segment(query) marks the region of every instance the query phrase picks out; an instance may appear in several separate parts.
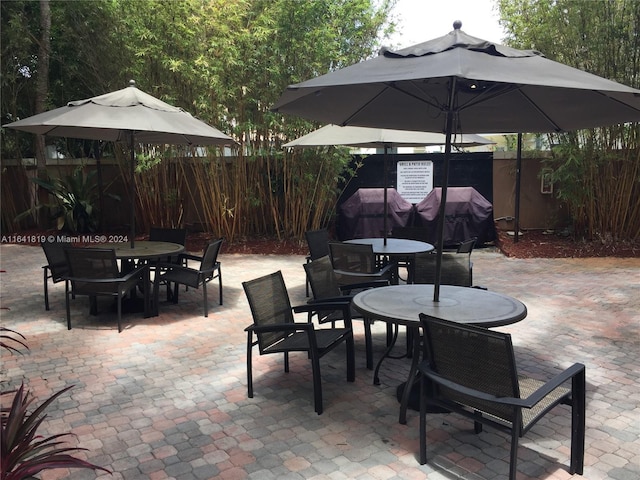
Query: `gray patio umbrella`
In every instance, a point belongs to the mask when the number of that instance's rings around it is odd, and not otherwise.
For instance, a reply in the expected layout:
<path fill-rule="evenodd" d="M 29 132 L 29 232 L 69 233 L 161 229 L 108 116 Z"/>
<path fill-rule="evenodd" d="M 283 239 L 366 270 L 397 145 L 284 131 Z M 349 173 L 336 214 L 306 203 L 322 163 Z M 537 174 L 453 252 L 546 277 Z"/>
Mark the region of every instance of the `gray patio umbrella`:
<path fill-rule="evenodd" d="M 182 109 L 166 103 L 138 89 L 135 85 L 135 81 L 131 80 L 129 86 L 123 89 L 87 99 L 69 102 L 66 106 L 32 116 L 3 126 L 41 135 L 120 142 L 126 142 L 131 152 L 130 173 L 131 179 L 131 247 L 134 247 L 135 227 L 135 143 L 147 144 L 226 145 L 235 144 L 234 140 L 217 129 L 206 124 Z"/>
<path fill-rule="evenodd" d="M 387 198 L 388 176 L 388 157 L 389 149 L 398 146 L 426 146 L 445 145 L 446 141 L 445 135 L 438 133 L 351 126 L 327 125 L 283 145 L 285 148 L 328 146 L 334 145 L 355 146 L 371 148 L 384 148 L 384 200 L 383 239 L 386 246 L 388 233 L 388 205 Z M 470 147 L 496 143 L 479 135 L 472 134 L 456 135 L 452 143 L 459 147 Z"/>
<path fill-rule="evenodd" d="M 540 52 L 519 50 L 473 37 L 460 30 L 462 22 L 456 21 L 452 32 L 442 37 L 396 51 L 382 49 L 379 56 L 295 85 L 290 85 L 273 107 L 274 111 L 298 116 L 326 123 L 437 132 L 447 135 L 442 185 L 442 197 L 438 240 L 434 302 L 439 300 L 443 228 L 451 137 L 455 133 L 556 132 L 603 126 L 618 123 L 640 121 L 640 91 L 632 88 L 547 59 Z"/>

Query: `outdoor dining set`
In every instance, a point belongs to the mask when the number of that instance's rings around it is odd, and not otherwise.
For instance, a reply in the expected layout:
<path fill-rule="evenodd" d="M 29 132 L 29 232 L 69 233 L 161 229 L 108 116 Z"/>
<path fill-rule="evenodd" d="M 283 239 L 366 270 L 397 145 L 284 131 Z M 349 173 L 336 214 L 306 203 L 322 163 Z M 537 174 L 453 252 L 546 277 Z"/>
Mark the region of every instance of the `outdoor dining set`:
<path fill-rule="evenodd" d="M 527 317 L 526 305 L 514 298 L 473 286 L 471 253 L 476 239 L 463 242 L 457 250 L 444 252 L 439 299 L 434 301 L 434 245 L 410 238 L 366 238 L 339 242 L 330 240 L 326 229 L 306 232 L 309 254 L 303 267 L 306 273 L 308 302 L 292 307 L 282 273 L 278 271 L 243 283 L 253 322 L 247 328 L 247 388 L 250 399 L 254 396 L 253 349 L 258 345 L 260 355 L 276 353 L 284 355 L 284 371 L 289 372 L 289 355 L 299 351 L 307 355 L 311 364 L 315 412 L 324 412 L 320 358 L 344 344 L 346 352 L 346 381 L 355 381 L 355 342 L 353 320 L 363 322 L 367 370 L 374 370 L 373 383 L 379 385 L 379 372 L 385 358 L 400 358 L 391 354 L 404 348 L 411 363 L 408 376 L 399 387 L 399 422 L 405 425 L 411 396 L 418 394 L 420 415 L 420 463 L 426 463 L 426 415 L 453 412 L 472 418 L 477 434 L 485 423 L 511 434 L 511 478 L 515 478 L 518 438 L 554 406 L 563 403 L 571 406 L 572 441 L 570 471 L 580 473 L 583 467 L 585 424 L 585 365 L 575 364 L 547 382 L 519 376 L 510 336 L 489 329 L 515 323 Z M 91 314 L 97 314 L 97 297 L 108 296 L 116 300 L 118 331 L 122 331 L 122 305 L 137 306 L 145 317 L 159 315 L 160 289 L 165 287 L 167 302 L 178 302 L 180 287 L 202 289 L 204 316 L 208 316 L 207 283 L 218 279 L 220 306 L 223 302 L 221 265 L 218 256 L 223 240 L 219 238 L 206 246 L 201 257 L 185 252 L 186 230 L 154 228 L 146 241 L 138 241 L 133 249 L 126 243 L 74 246 L 55 241 L 41 244 L 48 262 L 43 268 L 45 308 L 49 309 L 48 283 L 64 281 L 67 325 L 71 330 L 71 300 L 77 296 L 89 296 Z M 375 366 L 371 326 L 376 320 L 387 324 L 386 348 Z M 396 345 L 400 328 L 406 329 L 406 346 Z"/>
<path fill-rule="evenodd" d="M 527 317 L 526 305 L 514 298 L 472 286 L 472 264 L 470 258 L 475 239 L 463 242 L 457 250 L 441 256 L 456 259 L 445 264 L 444 284 L 433 284 L 434 262 L 425 261 L 423 257 L 435 259 L 432 244 L 404 238 L 369 238 L 338 242 L 329 241 L 327 230 L 306 232 L 310 253 L 304 266 L 312 298 L 304 305 L 292 306 L 280 271 L 243 283 L 254 323 L 247 328 L 247 381 L 249 398 L 253 397 L 252 349 L 257 345 L 261 354 L 280 353 L 284 355 L 284 371 L 289 372 L 289 353 L 305 352 L 311 361 L 315 411 L 319 414 L 324 412 L 319 359 L 339 345 L 346 344 L 346 381 L 353 382 L 355 378 L 354 339 L 352 319 L 364 322 L 366 365 L 369 370 L 373 367 L 371 322 L 380 321 L 387 323 L 387 349 L 379 360 L 374 373 L 374 384 L 379 384 L 378 373 L 384 359 L 390 357 L 396 343 L 399 327 L 406 327 L 406 356 L 412 358 L 408 377 L 401 387 L 399 422 L 404 425 L 411 391 L 419 391 L 420 429 L 420 464 L 426 463 L 426 414 L 455 412 L 473 419 L 476 433 L 481 432 L 483 423 L 511 434 L 510 478 L 515 480 L 518 441 L 537 421 L 559 403 L 571 406 L 571 438 L 570 473 L 582 473 L 584 460 L 585 420 L 585 366 L 577 362 L 547 382 L 518 375 L 510 335 L 488 329 L 515 323 Z M 307 321 L 295 322 L 295 314 L 307 314 Z M 406 281 L 401 280 L 399 264 L 406 270 Z M 438 289 L 439 297 L 433 300 Z"/>
<path fill-rule="evenodd" d="M 122 332 L 122 318 L 123 302 L 127 304 L 129 309 L 143 312 L 145 317 L 158 316 L 159 286 L 166 285 L 167 300 L 178 303 L 180 285 L 197 289 L 202 288 L 204 317 L 208 316 L 207 284 L 213 280 L 218 279 L 219 304 L 223 305 L 223 291 L 221 265 L 217 258 L 224 239 L 218 239 L 209 243 L 201 256 L 185 253 L 186 229 L 151 228 L 149 240 L 137 242 L 132 249 L 128 243 L 111 243 L 83 246 L 72 246 L 65 242 L 53 241 L 41 242 L 48 263 L 43 268 L 45 309 L 49 309 L 48 287 L 49 279 L 54 283 L 65 281 L 67 327 L 71 330 L 70 300 L 78 296 L 88 296 L 90 300 L 90 313 L 95 315 L 97 311 L 97 297 L 107 296 L 115 299 L 117 314 L 118 331 Z M 140 292 L 143 298 L 137 297 Z"/>

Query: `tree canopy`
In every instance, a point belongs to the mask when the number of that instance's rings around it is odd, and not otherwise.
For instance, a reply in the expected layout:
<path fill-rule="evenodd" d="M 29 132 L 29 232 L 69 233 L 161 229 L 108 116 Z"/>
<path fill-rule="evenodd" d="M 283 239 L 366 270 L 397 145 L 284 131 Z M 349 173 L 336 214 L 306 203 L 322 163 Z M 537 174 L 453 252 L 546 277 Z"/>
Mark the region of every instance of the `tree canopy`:
<path fill-rule="evenodd" d="M 636 88 L 640 86 L 640 0 L 498 0 L 501 22 L 507 32 L 507 43 L 517 48 L 537 49 L 551 59 Z M 608 242 L 615 240 L 640 238 L 640 124 L 635 123 L 591 130 L 552 135 L 549 143 L 558 146 L 553 149 L 553 160 L 549 162 L 560 198 L 566 202 L 571 212 L 576 236 Z"/>

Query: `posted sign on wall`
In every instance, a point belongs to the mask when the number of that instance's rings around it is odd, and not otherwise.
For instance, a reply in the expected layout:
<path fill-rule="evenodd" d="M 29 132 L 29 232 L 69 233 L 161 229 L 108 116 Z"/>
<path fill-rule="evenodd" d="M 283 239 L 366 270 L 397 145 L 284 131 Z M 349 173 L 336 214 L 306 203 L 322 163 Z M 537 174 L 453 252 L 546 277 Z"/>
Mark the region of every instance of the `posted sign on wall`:
<path fill-rule="evenodd" d="M 433 161 L 399 161 L 397 164 L 397 191 L 407 201 L 413 203 L 419 203 L 433 188 Z"/>

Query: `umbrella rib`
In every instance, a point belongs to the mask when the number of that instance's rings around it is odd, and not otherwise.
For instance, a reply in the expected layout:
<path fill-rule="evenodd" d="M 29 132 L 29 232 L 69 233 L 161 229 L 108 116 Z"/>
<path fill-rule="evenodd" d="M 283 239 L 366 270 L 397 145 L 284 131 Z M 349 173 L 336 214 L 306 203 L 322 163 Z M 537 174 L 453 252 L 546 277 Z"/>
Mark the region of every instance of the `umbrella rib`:
<path fill-rule="evenodd" d="M 443 106 L 433 101 L 417 96 L 417 95 L 399 87 L 394 83 L 390 83 L 389 87 L 401 93 L 430 106 L 434 107 L 442 112 L 446 111 L 446 106 Z M 412 84 L 415 82 L 411 82 Z"/>
<path fill-rule="evenodd" d="M 520 87 L 516 89 L 521 96 L 544 118 L 548 121 L 550 125 L 552 125 L 556 132 L 559 132 L 563 130 L 560 126 L 549 117 L 545 112 L 541 110 L 538 106 L 527 94 L 522 91 Z"/>
<path fill-rule="evenodd" d="M 344 126 L 350 125 L 349 124 L 349 122 L 371 103 L 373 102 L 380 96 L 385 92 L 388 87 L 388 85 L 386 85 L 384 89 L 383 89 L 370 99 L 364 104 L 358 108 L 344 121 L 339 125 Z"/>
<path fill-rule="evenodd" d="M 488 100 L 492 100 L 508 93 L 516 92 L 520 95 L 531 105 L 533 109 L 537 111 L 542 118 L 544 118 L 554 131 L 558 132 L 563 130 L 557 123 L 553 121 L 551 117 L 544 112 L 527 94 L 522 91 L 521 85 L 503 85 L 497 84 L 492 86 L 488 89 L 483 91 L 478 95 L 474 97 L 462 106 L 458 106 L 456 110 L 459 112 Z"/>

